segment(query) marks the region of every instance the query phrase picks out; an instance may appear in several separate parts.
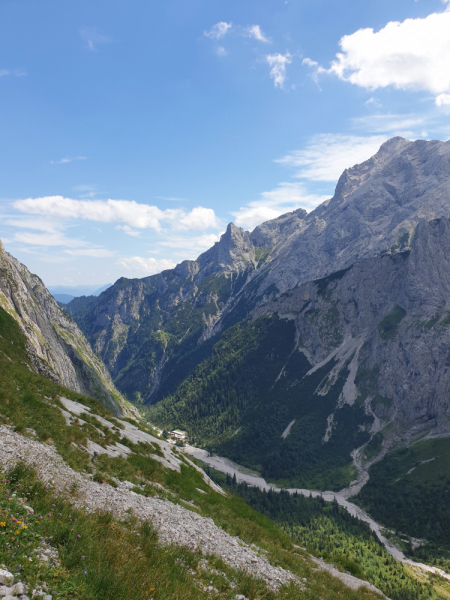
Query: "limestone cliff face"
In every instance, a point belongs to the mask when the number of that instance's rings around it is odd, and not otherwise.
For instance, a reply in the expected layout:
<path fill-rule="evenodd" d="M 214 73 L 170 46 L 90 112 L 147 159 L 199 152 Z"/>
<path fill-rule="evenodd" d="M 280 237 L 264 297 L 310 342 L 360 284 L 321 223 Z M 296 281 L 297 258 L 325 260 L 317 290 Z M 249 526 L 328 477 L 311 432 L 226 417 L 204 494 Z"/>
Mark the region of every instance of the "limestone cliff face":
<path fill-rule="evenodd" d="M 336 359 L 337 364 L 331 376 L 335 378 L 341 369 L 349 369 L 349 374 L 340 399 L 341 403 L 358 403 L 366 406 L 367 411 L 378 419 L 378 427 L 390 421 L 396 425 L 390 433 L 410 436 L 423 430 L 443 434 L 450 433 L 450 225 L 447 218 L 419 222 L 410 250 L 397 254 L 360 260 L 348 269 L 331 275 L 324 279 L 304 284 L 255 309 L 252 318 L 267 314 L 274 314 L 295 321 L 300 349 L 316 367 Z"/>
<path fill-rule="evenodd" d="M 422 219 L 428 220 L 450 215 L 450 142 L 428 141 L 410 141 L 397 137 L 383 144 L 377 154 L 367 161 L 344 171 L 338 182 L 334 197 L 307 215 L 302 211 L 296 211 L 257 227 L 249 236 L 256 245 L 272 250 L 269 259 L 261 270 L 265 276 L 258 293 L 275 285 L 281 293 L 300 283 L 320 278 L 351 265 L 360 259 L 385 253 L 394 253 L 406 249 L 410 246 L 416 225 Z"/>
<path fill-rule="evenodd" d="M 0 306 L 15 318 L 29 342 L 29 356 L 31 364 L 36 371 L 75 391 L 96 397 L 111 410 L 117 414 L 123 411 L 120 405 L 123 401 L 102 361 L 94 354 L 88 342 L 71 317 L 62 310 L 43 284 L 39 277 L 30 273 L 28 269 L 3 249 L 3 245 L 0 240 Z"/>

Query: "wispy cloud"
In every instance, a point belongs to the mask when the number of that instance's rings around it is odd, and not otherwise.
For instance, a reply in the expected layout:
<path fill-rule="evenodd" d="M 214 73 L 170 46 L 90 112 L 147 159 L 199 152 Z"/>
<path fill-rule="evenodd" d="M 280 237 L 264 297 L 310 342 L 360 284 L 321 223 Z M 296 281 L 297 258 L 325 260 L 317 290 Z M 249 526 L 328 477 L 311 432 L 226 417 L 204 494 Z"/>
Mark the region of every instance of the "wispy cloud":
<path fill-rule="evenodd" d="M 142 232 L 135 229 L 130 228 L 128 225 L 120 225 L 116 226 L 117 231 L 118 230 L 122 230 L 128 235 L 134 237 L 140 237 Z"/>
<path fill-rule="evenodd" d="M 292 57 L 288 52 L 284 55 L 277 53 L 278 54 L 266 55 L 265 59 L 271 68 L 270 73 L 270 77 L 274 80 L 274 84 L 276 88 L 283 89 L 286 76 L 286 66 L 292 62 Z"/>
<path fill-rule="evenodd" d="M 363 117 L 356 117 L 351 120 L 352 127 L 361 130 L 367 133 L 385 133 L 391 135 L 401 135 L 404 137 L 418 137 L 423 128 L 432 125 L 434 121 L 434 116 L 426 113 L 422 114 L 392 114 L 389 113 L 385 114 L 379 114 L 367 115 Z"/>
<path fill-rule="evenodd" d="M 153 198 L 174 202 L 184 202 L 189 200 L 187 198 L 179 197 L 174 197 L 160 196 L 156 196 Z"/>
<path fill-rule="evenodd" d="M 82 239 L 69 238 L 58 232 L 39 234 L 24 231 L 15 233 L 14 238 L 15 241 L 35 246 L 55 247 L 58 246 L 72 248 L 92 248 L 94 245 Z"/>
<path fill-rule="evenodd" d="M 123 258 L 117 261 L 117 264 L 129 271 L 133 274 L 138 277 L 146 276 L 155 274 L 167 269 L 171 269 L 175 267 L 175 263 L 169 259 L 156 259 L 152 257 L 147 258 L 138 256 L 131 256 L 133 257 Z"/>
<path fill-rule="evenodd" d="M 223 21 L 221 21 L 211 27 L 211 29 L 203 32 L 206 37 L 213 39 L 220 39 L 224 37 L 232 28 L 232 22 L 228 23 Z"/>
<path fill-rule="evenodd" d="M 253 25 L 249 27 L 243 29 L 243 34 L 247 37 L 253 38 L 261 42 L 266 43 L 271 43 L 271 42 L 263 33 L 259 25 Z"/>
<path fill-rule="evenodd" d="M 368 159 L 376 153 L 383 142 L 387 140 L 389 136 L 385 135 L 362 136 L 335 134 L 319 134 L 312 137 L 303 149 L 294 151 L 275 161 L 276 162 L 295 169 L 295 177 L 311 181 L 330 182 L 336 182 L 344 170 Z"/>
<path fill-rule="evenodd" d="M 98 27 L 85 26 L 81 29 L 79 33 L 85 44 L 85 46 L 88 50 L 93 51 L 98 50 L 98 47 L 102 45 L 111 43 L 113 40 L 108 36 Z"/>
<path fill-rule="evenodd" d="M 56 165 L 63 164 L 67 164 L 76 161 L 85 160 L 88 158 L 84 156 L 79 156 L 77 157 L 66 157 L 55 161 L 51 160 L 50 164 Z"/>
<path fill-rule="evenodd" d="M 115 252 L 104 249 L 89 248 L 89 249 L 65 250 L 64 252 L 69 255 L 76 257 L 83 256 L 97 258 L 106 258 L 114 256 Z"/>
<path fill-rule="evenodd" d="M 27 75 L 27 73 L 22 69 L 11 69 L 13 70 L 5 69 L 0 69 L 0 77 L 10 76 L 15 77 L 23 77 Z"/>
<path fill-rule="evenodd" d="M 235 218 L 236 225 L 249 229 L 252 229 L 263 222 L 277 217 L 287 212 L 290 212 L 299 208 L 303 208 L 308 211 L 313 209 L 325 200 L 330 196 L 308 193 L 304 184 L 299 182 L 282 182 L 274 189 L 261 193 L 259 199 L 251 202 L 232 213 Z"/>

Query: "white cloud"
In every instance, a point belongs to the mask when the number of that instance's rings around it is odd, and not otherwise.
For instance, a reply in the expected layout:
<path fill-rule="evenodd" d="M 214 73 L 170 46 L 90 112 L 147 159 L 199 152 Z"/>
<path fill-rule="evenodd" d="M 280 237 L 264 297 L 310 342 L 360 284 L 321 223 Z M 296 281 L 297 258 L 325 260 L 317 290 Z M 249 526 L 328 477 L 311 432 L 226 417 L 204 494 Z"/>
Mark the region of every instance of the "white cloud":
<path fill-rule="evenodd" d="M 80 156 L 76 157 L 66 157 L 56 161 L 50 161 L 50 164 L 56 164 L 54 165 L 61 164 L 67 164 L 73 162 L 73 161 L 86 160 L 87 157 L 83 156 Z"/>
<path fill-rule="evenodd" d="M 381 102 L 376 98 L 374 97 L 372 97 L 363 103 L 367 106 L 381 107 Z"/>
<path fill-rule="evenodd" d="M 313 194 L 308 193 L 302 183 L 294 182 L 282 182 L 275 189 L 261 193 L 259 200 L 253 201 L 246 206 L 240 208 L 239 211 L 232 213 L 235 218 L 235 224 L 245 228 L 252 229 L 263 222 L 277 217 L 284 213 L 292 211 L 299 208 L 303 208 L 308 211 L 313 209 L 325 200 L 329 198 L 329 196 Z"/>
<path fill-rule="evenodd" d="M 24 70 L 20 69 L 13 69 L 12 71 L 7 69 L 0 69 L 0 77 L 2 77 L 10 75 L 14 77 L 22 77 L 27 75 L 27 74 Z"/>
<path fill-rule="evenodd" d="M 188 230 L 200 230 L 212 227 L 218 227 L 218 221 L 213 209 L 201 207 L 196 207 L 175 222 L 175 227 L 178 228 Z"/>
<path fill-rule="evenodd" d="M 66 164 L 71 162 L 75 160 L 82 160 L 87 158 L 85 157 L 78 157 L 74 158 L 66 157 L 56 161 L 50 161 L 51 164 Z"/>
<path fill-rule="evenodd" d="M 404 137 L 417 137 L 424 126 L 430 124 L 431 120 L 430 115 L 406 114 L 376 114 L 363 117 L 352 118 L 352 123 L 353 127 L 369 132 L 384 132 L 391 135 L 401 135 Z"/>
<path fill-rule="evenodd" d="M 259 25 L 254 25 L 244 29 L 244 35 L 247 37 L 251 37 L 255 39 L 264 43 L 270 43 L 270 41 L 263 33 Z"/>
<path fill-rule="evenodd" d="M 162 210 L 157 207 L 126 200 L 78 200 L 57 196 L 39 197 L 13 201 L 13 207 L 24 213 L 40 215 L 48 217 L 67 219 L 79 219 L 109 223 L 122 223 L 136 229 L 150 228 L 160 232 L 162 228 L 161 223 L 166 223 L 176 229 L 204 229 L 210 227 L 219 227 L 217 217 L 212 209 L 201 207 L 197 207 L 188 212 L 182 209 L 172 209 Z"/>
<path fill-rule="evenodd" d="M 225 48 L 223 46 L 219 46 L 216 50 L 216 54 L 219 56 L 227 56 L 227 52 Z"/>
<path fill-rule="evenodd" d="M 80 239 L 68 238 L 62 234 L 57 232 L 52 233 L 38 234 L 23 231 L 15 233 L 14 238 L 15 241 L 37 246 L 60 246 L 72 248 L 93 247 L 93 244 Z"/>
<path fill-rule="evenodd" d="M 171 236 L 158 244 L 164 247 L 182 250 L 184 251 L 188 250 L 195 254 L 194 258 L 198 257 L 196 253 L 202 252 L 210 248 L 215 242 L 219 241 L 221 234 L 205 234 L 199 237 L 177 236 Z"/>
<path fill-rule="evenodd" d="M 122 230 L 128 235 L 134 237 L 140 237 L 140 236 L 142 232 L 131 228 L 127 225 L 120 225 L 116 226 L 117 231 L 118 230 Z"/>
<path fill-rule="evenodd" d="M 304 62 L 310 66 L 316 66 L 317 73 L 334 74 L 343 80 L 370 90 L 392 86 L 399 89 L 428 91 L 437 96 L 450 91 L 450 12 L 447 8 L 444 12 L 431 14 L 425 18 L 407 19 L 402 22 L 390 22 L 377 33 L 371 28 L 361 29 L 352 34 L 344 36 L 339 42 L 342 52 L 337 54 L 329 69 L 314 65 L 314 61 Z"/>
<path fill-rule="evenodd" d="M 204 35 L 212 39 L 220 39 L 224 37 L 229 31 L 232 27 L 232 22 L 228 23 L 223 21 L 213 25 L 209 31 L 204 31 Z"/>
<path fill-rule="evenodd" d="M 71 256 L 84 256 L 98 258 L 105 258 L 113 256 L 114 252 L 104 249 L 89 248 L 91 249 L 66 250 L 64 252 Z"/>
<path fill-rule="evenodd" d="M 14 227 L 37 230 L 52 233 L 61 229 L 61 227 L 59 223 L 51 221 L 47 219 L 35 219 L 23 218 L 19 217 L 18 219 L 8 219 L 4 224 Z"/>
<path fill-rule="evenodd" d="M 344 170 L 368 159 L 376 153 L 381 145 L 387 138 L 386 136 L 378 135 L 364 137 L 351 135 L 329 134 L 318 134 L 311 139 L 304 149 L 295 151 L 274 162 L 297 168 L 296 177 L 313 181 L 336 182 Z"/>
<path fill-rule="evenodd" d="M 168 259 L 160 259 L 158 260 L 152 257 L 148 258 L 137 256 L 127 258 L 123 258 L 118 261 L 117 264 L 132 272 L 137 277 L 152 275 L 167 269 L 173 269 L 176 265 L 174 262 Z"/>
<path fill-rule="evenodd" d="M 284 55 L 277 53 L 278 54 L 266 55 L 266 60 L 271 68 L 270 73 L 270 77 L 274 80 L 274 84 L 276 88 L 283 88 L 286 76 L 286 66 L 292 62 L 290 53 L 287 53 Z"/>
<path fill-rule="evenodd" d="M 82 39 L 84 40 L 86 48 L 91 51 L 96 51 L 100 45 L 111 43 L 112 39 L 105 34 L 100 28 L 96 27 L 92 27 L 86 26 L 81 29 L 79 33 Z"/>
<path fill-rule="evenodd" d="M 438 95 L 436 98 L 436 105 L 440 107 L 443 106 L 449 106 L 450 104 L 450 94 L 443 94 L 445 93 Z"/>

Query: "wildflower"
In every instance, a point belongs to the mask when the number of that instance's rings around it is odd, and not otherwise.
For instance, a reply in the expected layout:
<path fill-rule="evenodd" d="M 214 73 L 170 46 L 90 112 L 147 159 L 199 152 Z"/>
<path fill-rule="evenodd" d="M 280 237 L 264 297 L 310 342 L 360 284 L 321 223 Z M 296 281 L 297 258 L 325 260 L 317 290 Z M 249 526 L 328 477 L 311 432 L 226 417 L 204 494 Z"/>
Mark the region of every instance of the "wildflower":
<path fill-rule="evenodd" d="M 0 527 L 5 527 L 6 526 L 6 522 L 0 522 Z"/>
<path fill-rule="evenodd" d="M 84 554 L 82 557 L 81 555 L 81 559 L 84 560 L 85 558 Z"/>
<path fill-rule="evenodd" d="M 51 505 L 55 507 L 57 505 L 53 504 Z"/>
<path fill-rule="evenodd" d="M 81 535 L 79 534 L 77 534 L 77 538 L 81 538 Z"/>
<path fill-rule="evenodd" d="M 27 529 L 28 527 L 29 526 L 23 525 L 22 524 L 22 529 Z"/>
<path fill-rule="evenodd" d="M 82 573 L 87 574 L 87 571 L 86 570 Z"/>
<path fill-rule="evenodd" d="M 16 538 L 12 537 L 10 539 L 11 541 L 15 541 L 13 540 Z"/>

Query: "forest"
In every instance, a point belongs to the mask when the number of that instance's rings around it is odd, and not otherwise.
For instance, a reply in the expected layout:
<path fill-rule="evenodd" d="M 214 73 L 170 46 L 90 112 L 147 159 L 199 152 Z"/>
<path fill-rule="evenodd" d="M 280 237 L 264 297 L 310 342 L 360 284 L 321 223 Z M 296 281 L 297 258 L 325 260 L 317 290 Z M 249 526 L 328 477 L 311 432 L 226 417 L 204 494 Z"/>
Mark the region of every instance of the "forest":
<path fill-rule="evenodd" d="M 305 548 L 312 554 L 334 564 L 341 570 L 368 581 L 377 587 L 392 600 L 419 600 L 437 597 L 432 582 L 420 581 L 411 574 L 405 566 L 398 562 L 388 553 L 367 524 L 353 517 L 335 502 L 326 502 L 321 498 L 304 497 L 296 493 L 292 495 L 285 491 L 271 491 L 265 492 L 244 483 L 237 483 L 236 478 L 222 473 L 205 465 L 202 465 L 210 477 L 231 493 L 244 499 L 249 506 L 271 519 L 289 535 L 296 544 Z"/>

